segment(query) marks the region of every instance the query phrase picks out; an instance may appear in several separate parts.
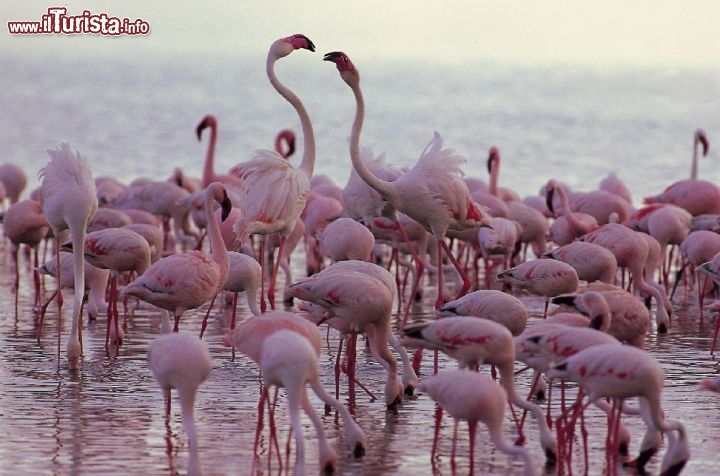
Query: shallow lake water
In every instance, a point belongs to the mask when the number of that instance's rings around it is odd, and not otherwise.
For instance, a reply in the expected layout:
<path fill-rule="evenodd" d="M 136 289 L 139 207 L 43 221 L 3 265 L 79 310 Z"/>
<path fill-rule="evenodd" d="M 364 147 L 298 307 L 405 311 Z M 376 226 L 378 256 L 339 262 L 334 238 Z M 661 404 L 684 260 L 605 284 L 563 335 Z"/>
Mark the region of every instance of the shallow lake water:
<path fill-rule="evenodd" d="M 107 353 L 104 347 L 105 317 L 92 322 L 85 320 L 83 331 L 84 358 L 79 373 L 68 372 L 64 350 L 72 298 L 67 291 L 63 315 L 60 366 L 56 358 L 57 316 L 54 304 L 49 307 L 39 342 L 32 302 L 33 291 L 30 261 L 21 254 L 18 304 L 15 312 L 14 274 L 8 243 L 0 245 L 0 383 L 0 421 L 5 436 L 0 440 L 0 474 L 132 474 L 155 475 L 186 474 L 189 457 L 187 438 L 183 430 L 178 401 L 174 399 L 170 420 L 165 421 L 162 392 L 154 381 L 146 361 L 149 342 L 160 334 L 159 311 L 141 304 L 128 317 L 125 344 Z M 195 416 L 199 435 L 199 461 L 205 475 L 292 474 L 293 452 L 288 466 L 283 462 L 289 427 L 282 391 L 275 415 L 283 463 L 278 460 L 265 427 L 256 459 L 252 455 L 261 385 L 257 365 L 238 353 L 233 362 L 230 350 L 220 342 L 229 325 L 229 310 L 218 307 L 211 312 L 205 338 L 213 359 L 213 371 L 198 393 Z M 358 377 L 378 399 L 357 388 L 354 416 L 367 435 L 368 445 L 364 458 L 354 458 L 346 447 L 341 424 L 335 412 L 322 415 L 326 431 L 339 456 L 338 475 L 382 475 L 469 474 L 467 425 L 460 426 L 455 472 L 450 461 L 453 426 L 450 418 L 443 419 L 437 456 L 431 460 L 435 404 L 421 392 L 403 402 L 395 411 L 387 411 L 382 400 L 384 373 L 360 339 L 358 346 Z M 682 474 L 689 475 L 715 474 L 720 460 L 716 429 L 720 423 L 720 395 L 697 391 L 698 380 L 720 372 L 717 359 L 709 351 L 715 321 L 707 314 L 701 321 L 693 293 L 675 295 L 673 322 L 668 334 L 659 336 L 652 329 L 645 348 L 662 363 L 666 378 L 663 403 L 667 417 L 686 423 L 693 455 Z M 506 475 L 523 473 L 521 462 L 494 449 L 484 429 L 479 427 L 475 456 L 475 474 Z M 589 474 L 605 473 L 604 446 L 607 422 L 603 413 L 589 409 L 585 420 L 589 433 Z M 324 386 L 333 391 L 333 367 L 339 337 L 331 330 L 323 348 L 321 371 Z M 528 418 L 525 445 L 541 473 L 556 474 L 556 470 L 546 469 L 534 422 Z M 306 440 L 306 473 L 318 474 L 317 447 L 309 420 L 303 416 Z M 645 428 L 638 417 L 624 416 L 624 421 L 632 436 L 630 454 L 635 457 Z M 185 313 L 180 325 L 181 332 L 198 333 L 206 308 Z M 429 281 L 425 300 L 413 307 L 412 319 L 432 316 L 433 283 Z M 531 319 L 541 318 L 543 299 L 527 295 L 519 295 L 531 311 Z M 580 442 L 574 445 L 573 474 L 584 473 Z M 520 373 L 516 381 L 522 395 L 529 390 L 530 373 Z M 666 446 L 646 466 L 650 474 L 657 474 Z M 432 360 L 427 352 L 420 377 L 432 374 Z M 239 320 L 250 316 L 242 296 L 237 307 Z M 514 439 L 515 430 L 508 412 L 504 433 Z M 455 363 L 440 355 L 440 370 L 454 368 Z M 47 277 L 43 293 L 47 298 L 56 285 Z M 341 400 L 347 404 L 347 384 L 343 379 Z M 321 415 L 322 403 L 310 395 Z M 620 469 L 619 474 L 634 474 L 631 469 Z"/>

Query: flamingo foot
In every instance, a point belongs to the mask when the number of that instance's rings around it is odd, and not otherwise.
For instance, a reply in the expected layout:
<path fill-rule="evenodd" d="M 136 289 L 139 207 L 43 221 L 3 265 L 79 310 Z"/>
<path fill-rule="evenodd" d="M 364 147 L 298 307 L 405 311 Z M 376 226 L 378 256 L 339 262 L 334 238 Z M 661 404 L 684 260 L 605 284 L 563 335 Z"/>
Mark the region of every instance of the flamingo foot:
<path fill-rule="evenodd" d="M 645 466 L 653 456 L 657 453 L 658 449 L 656 448 L 651 448 L 640 452 L 640 453 L 636 459 L 624 463 L 624 466 L 633 468 L 637 469 L 638 473 L 643 474 L 645 473 Z"/>

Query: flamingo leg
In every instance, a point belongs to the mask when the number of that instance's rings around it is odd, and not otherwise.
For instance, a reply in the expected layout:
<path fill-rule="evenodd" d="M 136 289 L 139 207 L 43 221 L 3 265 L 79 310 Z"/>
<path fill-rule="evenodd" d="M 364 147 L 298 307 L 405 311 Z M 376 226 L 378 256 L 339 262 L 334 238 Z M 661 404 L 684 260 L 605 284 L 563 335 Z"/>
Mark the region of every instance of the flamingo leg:
<path fill-rule="evenodd" d="M 265 285 L 265 266 L 264 262 L 265 246 L 266 241 L 269 235 L 267 235 L 260 241 L 260 249 L 259 253 L 260 259 L 258 260 L 261 265 L 261 284 L 260 303 L 261 313 L 265 312 L 267 308 L 267 304 L 265 300 L 266 296 Z"/>
<path fill-rule="evenodd" d="M 438 288 L 436 301 L 435 304 L 435 310 L 439 309 L 445 302 L 443 295 L 443 278 L 442 257 L 442 253 L 444 242 L 441 240 L 437 240 L 437 282 L 438 280 L 437 288 Z"/>
<path fill-rule="evenodd" d="M 456 299 L 461 297 L 465 295 L 471 287 L 472 284 L 466 272 L 460 264 L 457 259 L 453 254 L 445 241 L 443 239 L 439 242 L 446 253 L 448 257 L 460 275 L 463 282 L 463 284 L 456 298 Z M 438 271 L 440 274 L 440 267 Z"/>
<path fill-rule="evenodd" d="M 435 424 L 433 442 L 431 452 L 431 460 L 434 459 L 436 454 L 440 431 L 440 427 L 442 419 L 443 410 L 441 406 L 436 405 L 435 416 Z"/>
<path fill-rule="evenodd" d="M 203 336 L 207 326 L 207 322 L 211 311 L 214 305 L 215 300 L 217 296 L 217 294 L 215 294 L 212 299 L 207 311 L 202 322 L 200 334 L 200 336 L 201 340 Z"/>
<path fill-rule="evenodd" d="M 235 328 L 236 320 L 236 310 L 237 304 L 238 294 L 236 291 L 234 294 L 233 292 L 232 311 L 231 322 L 230 327 L 231 331 Z M 232 355 L 231 360 L 235 362 L 235 348 L 236 347 L 232 346 Z"/>
<path fill-rule="evenodd" d="M 286 240 L 286 236 L 281 236 L 277 259 L 274 261 L 273 266 L 271 277 L 268 289 L 268 300 L 272 309 L 275 309 L 275 290 L 278 272 L 284 251 Z"/>
<path fill-rule="evenodd" d="M 451 458 L 450 462 L 452 474 L 456 474 L 456 461 L 455 459 L 456 453 L 457 433 L 459 421 L 456 419 L 453 426 L 453 433 L 451 451 Z"/>
<path fill-rule="evenodd" d="M 406 232 L 400 223 L 396 222 L 399 231 L 410 252 L 416 267 L 416 278 L 413 284 L 408 302 L 406 306 L 405 312 L 401 321 L 400 330 L 402 332 L 409 316 L 409 313 L 412 301 L 418 290 L 419 286 L 420 280 L 424 272 L 424 266 L 419 257 L 417 250 L 410 240 Z"/>
<path fill-rule="evenodd" d="M 477 420 L 468 420 L 469 440 L 469 475 L 474 475 L 474 452 L 477 428 Z"/>

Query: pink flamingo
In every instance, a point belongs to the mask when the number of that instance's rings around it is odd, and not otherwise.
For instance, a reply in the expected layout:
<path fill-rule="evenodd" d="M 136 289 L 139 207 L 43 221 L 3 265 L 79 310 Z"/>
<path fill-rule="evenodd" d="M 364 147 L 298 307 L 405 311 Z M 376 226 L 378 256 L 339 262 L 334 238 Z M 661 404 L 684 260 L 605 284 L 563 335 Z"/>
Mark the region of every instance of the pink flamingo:
<path fill-rule="evenodd" d="M 716 287 L 720 287 L 720 252 L 716 253 L 712 259 L 700 265 L 697 269 L 705 274 L 712 280 Z M 711 347 L 711 354 L 714 353 L 717 341 L 718 334 L 720 331 L 720 320 L 716 320 L 715 329 L 713 340 Z"/>
<path fill-rule="evenodd" d="M 605 190 L 598 189 L 587 192 L 573 192 L 568 195 L 572 212 L 584 213 L 595 217 L 599 226 L 611 222 L 611 217 L 617 215 L 619 221 L 622 222 L 631 214 L 632 206 L 625 198 L 612 192 Z"/>
<path fill-rule="evenodd" d="M 239 192 L 239 201 L 238 206 L 245 214 L 233 225 L 240 243 L 245 242 L 251 234 L 269 235 L 276 232 L 280 232 L 280 244 L 277 256 L 282 255 L 286 239 L 293 229 L 305 205 L 310 189 L 310 179 L 313 172 L 315 157 L 315 142 L 312 124 L 303 104 L 297 96 L 277 79 L 274 68 L 275 62 L 298 49 L 315 50 L 314 44 L 305 35 L 297 34 L 274 41 L 267 55 L 266 73 L 274 89 L 293 106 L 298 113 L 303 133 L 304 148 L 302 162 L 298 168 L 293 167 L 284 157 L 274 151 L 258 150 L 255 157 L 249 161 L 236 165 L 229 172 L 240 177 L 243 182 Z M 277 259 L 273 268 L 267 294 L 271 307 L 274 307 L 275 286 L 280 259 Z M 259 255 L 264 256 L 264 240 Z M 260 308 L 264 309 L 264 290 Z"/>
<path fill-rule="evenodd" d="M 363 456 L 367 445 L 363 432 L 353 419 L 349 412 L 339 401 L 328 394 L 320 382 L 318 364 L 320 355 L 322 339 L 319 331 L 314 324 L 296 315 L 282 311 L 271 311 L 260 316 L 256 316 L 244 321 L 233 331 L 224 338 L 225 344 L 233 346 L 258 364 L 265 384 L 259 405 L 258 423 L 255 444 L 256 455 L 264 402 L 267 400 L 270 386 L 284 387 L 288 397 L 288 408 L 296 443 L 296 455 L 295 474 L 304 474 L 304 442 L 299 412 L 301 406 L 315 427 L 318 440 L 320 469 L 325 473 L 334 472 L 337 456 L 326 440 L 322 423 L 309 401 L 306 388 L 308 384 L 323 402 L 338 411 L 345 425 L 347 442 L 355 457 Z"/>
<path fill-rule="evenodd" d="M 648 263 L 652 263 L 649 235 L 638 232 L 618 223 L 607 223 L 581 238 L 585 241 L 597 244 L 610 250 L 615 256 L 619 267 L 628 269 L 635 289 L 644 295 L 653 297 L 656 301 L 656 320 L 659 333 L 666 333 L 670 323 L 669 314 L 671 306 L 663 287 L 657 284 L 654 280 L 653 275 L 656 269 L 649 269 Z"/>
<path fill-rule="evenodd" d="M 558 260 L 537 259 L 522 263 L 497 275 L 498 279 L 514 287 L 526 290 L 532 294 L 544 296 L 545 300 L 543 318 L 547 316 L 548 307 L 550 298 L 561 294 L 572 293 L 578 288 L 579 282 L 577 273 L 571 265 Z"/>
<path fill-rule="evenodd" d="M 515 336 L 523 332 L 527 326 L 528 314 L 527 308 L 518 298 L 498 290 L 477 290 L 445 304 L 438 309 L 438 316 L 443 317 L 459 315 L 473 316 L 488 319 L 504 325 Z"/>
<path fill-rule="evenodd" d="M 123 210 L 130 209 L 142 209 L 160 217 L 162 221 L 165 234 L 164 239 L 163 253 L 174 252 L 174 247 L 170 241 L 170 226 L 172 225 L 174 235 L 177 239 L 181 239 L 185 236 L 191 237 L 193 241 L 197 239 L 196 233 L 189 229 L 189 208 L 185 205 L 181 205 L 181 201 L 191 195 L 188 191 L 173 182 L 163 181 L 148 181 L 142 184 L 130 186 L 124 194 L 113 202 L 112 207 Z"/>
<path fill-rule="evenodd" d="M 106 207 L 100 207 L 89 224 L 88 225 L 88 232 L 90 232 L 105 228 L 119 228 L 131 224 L 133 219 L 126 213 L 124 211 Z"/>
<path fill-rule="evenodd" d="M 542 409 L 534 403 L 519 396 L 516 389 L 514 375 L 515 350 L 511 333 L 505 326 L 492 321 L 471 316 L 452 316 L 404 329 L 405 338 L 403 342 L 405 345 L 441 351 L 452 358 L 458 360 L 459 368 L 477 370 L 481 364 L 495 365 L 500 375 L 500 385 L 505 389 L 507 398 L 510 403 L 531 412 L 535 418 L 539 429 L 541 444 L 546 456 L 548 466 L 554 465 L 556 458 L 557 444 L 546 423 Z"/>
<path fill-rule="evenodd" d="M 612 193 L 621 197 L 629 204 L 633 204 L 632 194 L 630 190 L 624 182 L 619 178 L 615 172 L 611 171 L 607 175 L 606 177 L 602 179 L 598 185 L 598 189 L 601 190 Z"/>
<path fill-rule="evenodd" d="M 675 205 L 658 203 L 649 205 L 635 212 L 625 223 L 637 230 L 646 232 L 657 240 L 661 247 L 663 256 L 662 271 L 662 276 L 666 291 L 669 291 L 669 273 L 673 260 L 673 251 L 675 246 L 680 246 L 691 231 L 692 221 L 692 215 L 685 209 Z"/>
<path fill-rule="evenodd" d="M 497 147 L 490 147 L 488 158 L 486 163 L 489 175 L 489 184 L 480 186 L 471 191 L 471 195 L 476 202 L 488 209 L 488 213 L 494 217 L 500 217 L 509 218 L 509 211 L 506 202 L 500 195 L 507 190 L 498 187 L 498 180 L 500 165 L 500 154 Z"/>
<path fill-rule="evenodd" d="M 572 212 L 565 190 L 559 183 L 554 180 L 550 180 L 546 186 L 546 201 L 548 209 L 555 214 L 554 196 L 558 196 L 561 204 L 561 214 L 555 218 L 549 229 L 549 238 L 559 246 L 563 246 L 572 242 L 577 238 L 593 230 L 598 227 L 598 223 L 595 217 L 586 213 L 576 212 Z"/>
<path fill-rule="evenodd" d="M 197 308 L 212 298 L 221 290 L 227 279 L 229 268 L 227 251 L 221 237 L 218 223 L 212 207 L 213 200 L 221 204 L 222 210 L 222 218 L 226 218 L 232 206 L 223 185 L 214 181 L 206 190 L 206 209 L 208 224 L 208 233 L 211 249 L 209 256 L 203 252 L 194 250 L 168 256 L 154 263 L 140 276 L 123 288 L 123 294 L 132 296 L 173 313 L 175 321 L 173 330 L 178 332 L 179 320 L 185 310 Z"/>
<path fill-rule="evenodd" d="M 702 312 L 704 302 L 705 290 L 705 280 L 699 280 L 697 274 L 697 267 L 703 263 L 711 260 L 716 253 L 720 252 L 720 234 L 709 230 L 699 230 L 690 232 L 680 245 L 680 252 L 684 262 L 683 266 L 679 269 L 676 275 L 674 291 L 684 271 L 687 267 L 691 267 L 697 288 L 699 304 Z"/>
<path fill-rule="evenodd" d="M 458 296 L 465 294 L 471 286 L 471 282 L 444 240 L 448 228 L 461 229 L 487 225 L 487 216 L 483 209 L 471 199 L 467 186 L 461 176 L 461 165 L 466 161 L 451 149 L 444 149 L 442 137 L 436 132 L 433 138 L 423 151 L 416 165 L 392 182 L 383 180 L 374 175 L 360 158 L 359 141 L 364 115 L 364 102 L 360 85 L 359 73 L 349 58 L 342 52 L 333 52 L 325 55 L 324 59 L 335 63 L 341 77 L 353 91 L 356 101 L 356 113 L 352 128 L 350 144 L 350 153 L 353 166 L 362 179 L 388 200 L 395 209 L 406 214 L 424 226 L 433 236 L 437 244 L 437 269 L 442 270 L 442 257 L 444 253 L 452 261 L 462 278 L 463 284 Z M 444 302 L 441 292 L 443 285 L 443 273 L 438 272 L 438 296 L 436 302 L 436 309 Z"/>
<path fill-rule="evenodd" d="M 229 187 L 239 188 L 242 184 L 242 180 L 236 176 L 231 174 L 215 174 L 214 169 L 215 150 L 217 139 L 217 120 L 215 116 L 207 114 L 196 127 L 196 134 L 199 142 L 202 138 L 202 133 L 206 128 L 210 128 L 210 136 L 203 169 L 202 186 L 206 187 L 213 182 L 220 182 Z"/>
<path fill-rule="evenodd" d="M 328 317 L 334 317 L 346 322 L 350 331 L 349 343 L 346 350 L 348 358 L 348 371 L 351 399 L 354 393 L 356 351 L 356 338 L 358 332 L 363 332 L 367 335 L 372 355 L 384 368 L 387 376 L 385 386 L 385 402 L 388 407 L 393 407 L 402 400 L 403 392 L 410 393 L 416 387 L 417 377 L 411 366 L 405 352 L 400 352 L 403 363 L 402 381 L 397 372 L 397 361 L 387 346 L 395 340 L 390 321 L 396 288 L 392 275 L 384 268 L 369 262 L 349 260 L 339 262 L 310 277 L 295 282 L 288 289 L 293 297 L 320 305 L 328 312 Z"/>
<path fill-rule="evenodd" d="M 549 225 L 544 215 L 534 208 L 527 205 L 523 202 L 517 193 L 509 189 L 499 187 L 498 183 L 500 163 L 500 153 L 497 147 L 491 147 L 487 161 L 487 166 L 490 173 L 489 192 L 492 196 L 500 197 L 506 204 L 507 214 L 502 216 L 517 222 L 520 226 L 521 233 L 519 239 L 523 246 L 523 259 L 527 254 L 527 246 L 532 246 L 534 254 L 538 257 L 545 251 Z"/>
<path fill-rule="evenodd" d="M 546 320 L 529 327 L 522 335 L 516 338 L 516 358 L 536 371 L 536 376 L 532 386 L 535 387 L 540 377 L 540 372 L 547 372 L 551 367 L 553 363 L 578 352 L 583 349 L 596 345 L 613 343 L 620 346 L 620 342 L 604 331 L 610 324 L 611 314 L 608 305 L 599 293 L 589 292 L 575 298 L 583 308 L 587 310 L 590 318 L 585 321 L 590 325 L 580 326 L 560 324 L 550 316 Z M 562 417 L 558 422 L 560 450 L 563 454 L 569 454 L 571 449 L 563 447 L 573 440 L 562 433 Z M 626 454 L 630 438 L 627 430 L 622 428 L 623 435 L 617 445 L 622 453 Z M 598 406 L 609 414 L 610 408 L 601 401 Z M 563 399 L 561 403 L 563 409 L 565 408 L 564 389 L 563 385 Z M 548 419 L 551 406 L 548 397 Z M 564 459 L 561 455 L 560 460 Z"/>
<path fill-rule="evenodd" d="M 33 200 L 22 200 L 14 203 L 9 206 L 2 217 L 3 228 L 5 236 L 9 239 L 12 245 L 12 253 L 15 270 L 15 308 L 17 313 L 19 281 L 19 268 L 18 255 L 20 245 L 27 245 L 32 251 L 35 291 L 35 307 L 39 307 L 40 293 L 40 280 L 36 270 L 39 266 L 38 247 L 41 241 L 45 239 L 50 228 L 48 221 L 43 212 L 41 203 Z"/>
<path fill-rule="evenodd" d="M 257 303 L 257 293 L 261 286 L 260 282 L 262 274 L 261 266 L 254 257 L 246 254 L 234 251 L 228 251 L 229 270 L 227 279 L 222 289 L 232 293 L 232 301 L 231 322 L 230 326 L 231 332 L 235 327 L 236 321 L 237 303 L 238 293 L 245 292 L 248 306 L 252 314 L 257 316 L 261 314 L 260 310 Z M 201 338 L 206 325 L 208 314 L 206 314 L 201 333 Z M 234 347 L 233 349 L 233 359 L 234 357 Z"/>
<path fill-rule="evenodd" d="M 690 177 L 690 179 L 698 179 L 698 154 L 699 146 L 703 147 L 702 148 L 702 155 L 707 156 L 709 149 L 709 142 L 706 134 L 704 130 L 700 128 L 697 128 L 694 134 L 693 141 L 693 153 Z"/>
<path fill-rule="evenodd" d="M 0 166 L 0 181 L 4 187 L 6 196 L 10 201 L 11 204 L 17 203 L 27 184 L 27 175 L 21 167 L 13 163 L 6 162 Z"/>
<path fill-rule="evenodd" d="M 612 252 L 606 248 L 596 244 L 582 241 L 574 241 L 546 252 L 542 257 L 555 259 L 569 264 L 576 270 L 579 279 L 588 282 L 600 281 L 606 283 L 613 284 L 617 277 L 617 260 Z"/>
<path fill-rule="evenodd" d="M 85 238 L 85 259 L 91 264 L 99 268 L 110 270 L 110 287 L 109 292 L 105 348 L 112 338 L 113 343 L 118 345 L 122 343 L 123 335 L 119 325 L 118 300 L 118 276 L 122 273 L 136 273 L 141 276 L 151 265 L 151 252 L 149 243 L 144 237 L 128 228 L 106 228 L 88 233 Z M 73 248 L 71 242 L 63 245 L 63 250 L 72 252 Z"/>
<path fill-rule="evenodd" d="M 307 275 L 311 275 L 319 271 L 324 267 L 323 259 L 319 252 L 318 246 L 318 237 L 329 223 L 342 214 L 343 206 L 341 202 L 334 198 L 318 194 L 311 192 L 301 216 L 305 229 L 304 241 L 305 247 Z"/>
<path fill-rule="evenodd" d="M 577 308 L 577 295 L 593 292 L 600 293 L 608 304 L 611 312 L 610 326 L 606 331 L 623 343 L 644 349 L 644 342 L 651 325 L 651 316 L 650 312 L 643 302 L 631 293 L 620 287 L 597 281 L 579 289 L 575 295 L 553 297 L 552 303 L 559 305 L 559 311 L 564 311 L 569 307 L 575 311 L 584 312 Z"/>
<path fill-rule="evenodd" d="M 521 201 L 520 196 L 513 190 L 499 186 L 499 174 L 501 162 L 501 157 L 499 149 L 494 146 L 489 149 L 487 162 L 486 163 L 489 174 L 489 180 L 488 189 L 489 193 L 500 198 L 506 202 Z"/>
<path fill-rule="evenodd" d="M 500 265 L 502 270 L 510 268 L 512 258 L 516 251 L 516 246 L 521 243 L 522 233 L 522 227 L 517 221 L 501 217 L 489 217 L 490 227 L 480 227 L 477 231 L 477 241 L 481 255 L 485 264 L 485 270 L 486 288 L 491 288 L 491 270 L 495 268 L 493 261 L 493 257 L 501 257 Z"/>
<path fill-rule="evenodd" d="M 55 238 L 56 260 L 60 262 L 60 244 L 69 231 L 73 245 L 74 252 L 74 293 L 71 330 L 66 347 L 69 369 L 77 370 L 82 353 L 82 348 L 79 336 L 85 282 L 84 249 L 84 241 L 88 223 L 96 212 L 98 205 L 95 185 L 86 159 L 77 150 L 73 152 L 67 143 L 63 143 L 60 148 L 47 151 L 51 158 L 49 163 L 40 171 L 43 211 L 53 231 Z M 62 301 L 62 293 L 58 292 L 56 299 L 58 310 L 58 369 L 60 364 L 59 359 L 60 328 Z M 62 278 L 59 270 L 57 278 L 59 290 Z"/>
<path fill-rule="evenodd" d="M 163 245 L 163 234 L 161 229 L 156 225 L 145 223 L 133 223 L 124 227 L 135 232 L 144 238 L 148 243 L 150 247 L 150 261 L 153 263 L 160 259 Z"/>
<path fill-rule="evenodd" d="M 188 474 L 201 474 L 198 455 L 199 443 L 194 418 L 195 401 L 198 388 L 210 375 L 212 368 L 211 356 L 205 343 L 196 336 L 184 333 L 168 333 L 158 337 L 151 342 L 148 351 L 148 359 L 150 368 L 155 379 L 162 390 L 165 403 L 165 416 L 166 420 L 170 418 L 171 398 L 171 390 L 176 389 L 180 401 L 183 426 L 187 435 L 190 454 Z"/>
<path fill-rule="evenodd" d="M 439 405 L 436 414 L 436 422 L 440 419 L 443 410 L 447 411 L 455 420 L 455 426 L 451 464 L 454 472 L 455 442 L 457 438 L 457 422 L 465 419 L 468 423 L 470 441 L 469 445 L 470 451 L 469 461 L 470 467 L 470 474 L 474 474 L 474 451 L 477 422 L 483 422 L 487 427 L 492 441 L 497 449 L 507 454 L 521 457 L 524 463 L 524 475 L 529 476 L 537 474 L 530 457 L 525 448 L 511 444 L 503 434 L 503 427 L 507 395 L 505 390 L 488 376 L 465 369 L 440 373 L 424 379 L 420 383 L 420 390 L 425 392 Z M 434 458 L 436 454 L 439 425 L 437 425 L 430 458 Z"/>
<path fill-rule="evenodd" d="M 693 150 L 693 159 L 690 178 L 678 181 L 668 186 L 662 193 L 644 198 L 644 203 L 649 204 L 658 203 L 670 203 L 685 209 L 694 216 L 705 214 L 720 214 L 720 187 L 709 181 L 697 178 L 697 160 L 698 146 L 702 146 L 702 152 L 705 157 L 709 149 L 709 144 L 706 134 L 699 128 L 694 135 Z"/>
<path fill-rule="evenodd" d="M 95 320 L 99 313 L 104 313 L 107 309 L 107 304 L 105 295 L 109 278 L 109 270 L 97 268 L 86 261 L 84 265 L 85 271 L 85 284 L 84 288 L 88 293 L 88 301 L 87 308 L 89 320 Z M 73 268 L 74 257 L 72 253 L 65 251 L 60 251 L 61 278 L 60 289 L 73 289 L 74 285 Z M 54 256 L 38 268 L 39 274 L 48 275 L 54 277 L 58 277 L 57 262 Z M 38 327 L 41 331 L 44 317 L 44 311 L 49 304 L 55 297 L 55 293 L 60 291 L 56 290 L 51 297 L 41 308 Z"/>
<path fill-rule="evenodd" d="M 609 398 L 615 400 L 617 408 L 627 398 L 638 397 L 641 413 L 650 432 L 664 432 L 668 437 L 668 448 L 662 463 L 661 474 L 679 474 L 690 456 L 690 452 L 685 427 L 681 422 L 666 420 L 661 404 L 661 395 L 664 377 L 662 367 L 651 355 L 638 348 L 613 344 L 602 344 L 587 348 L 554 365 L 548 372 L 550 378 L 564 378 L 577 382 L 587 395 L 590 402 L 603 398 Z M 640 455 L 634 464 L 642 472 L 647 461 L 657 450 L 657 438 L 645 438 Z M 612 443 L 615 437 L 613 433 L 617 427 L 618 411 L 615 422 L 611 419 L 608 432 L 608 443 Z"/>
<path fill-rule="evenodd" d="M 371 231 L 366 227 L 353 219 L 345 217 L 341 217 L 330 222 L 320 234 L 318 238 L 319 244 L 319 250 L 321 255 L 329 257 L 333 262 L 347 260 L 369 260 L 375 244 L 375 240 Z"/>

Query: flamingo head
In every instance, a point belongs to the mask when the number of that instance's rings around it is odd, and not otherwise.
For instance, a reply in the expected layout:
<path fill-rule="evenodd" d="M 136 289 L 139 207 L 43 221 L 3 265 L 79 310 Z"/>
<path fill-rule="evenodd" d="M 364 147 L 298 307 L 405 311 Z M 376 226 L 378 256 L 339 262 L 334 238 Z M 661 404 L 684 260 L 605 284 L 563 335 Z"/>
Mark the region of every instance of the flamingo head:
<path fill-rule="evenodd" d="M 556 185 L 555 181 L 551 179 L 546 186 L 546 205 L 548 209 L 551 213 L 555 214 L 553 203 L 554 194 L 555 194 Z"/>
<path fill-rule="evenodd" d="M 492 146 L 489 150 L 488 154 L 487 165 L 488 173 L 492 173 L 492 167 L 499 163 L 500 157 L 500 153 L 498 147 Z"/>
<path fill-rule="evenodd" d="M 201 121 L 196 128 L 196 135 L 199 141 L 201 140 L 202 131 L 206 128 L 210 126 L 213 130 L 216 128 L 217 124 L 216 118 L 212 115 L 206 115 Z"/>
<path fill-rule="evenodd" d="M 702 150 L 703 156 L 707 156 L 709 149 L 709 142 L 706 134 L 703 129 L 697 129 L 695 133 L 695 141 L 697 145 L 698 141 L 702 146 Z"/>
<path fill-rule="evenodd" d="M 295 151 L 295 144 L 296 140 L 295 133 L 290 129 L 283 129 L 277 134 L 275 142 L 275 149 L 279 154 L 285 158 L 289 158 Z M 285 144 L 286 148 L 283 148 L 283 144 Z"/>
<path fill-rule="evenodd" d="M 222 194 L 222 198 L 220 202 L 221 204 L 221 221 L 225 221 L 228 217 L 233 208 L 232 203 L 225 188 L 223 186 Z"/>
<path fill-rule="evenodd" d="M 337 51 L 326 53 L 322 60 L 334 62 L 341 76 L 345 82 L 352 86 L 354 82 L 359 82 L 359 74 L 353 63 L 345 53 Z"/>
<path fill-rule="evenodd" d="M 313 52 L 315 51 L 315 47 L 312 41 L 304 35 L 300 34 L 295 34 L 290 36 L 278 39 L 274 42 L 270 50 L 270 55 L 277 59 L 284 57 L 288 55 L 295 50 L 300 49 L 306 49 Z"/>

